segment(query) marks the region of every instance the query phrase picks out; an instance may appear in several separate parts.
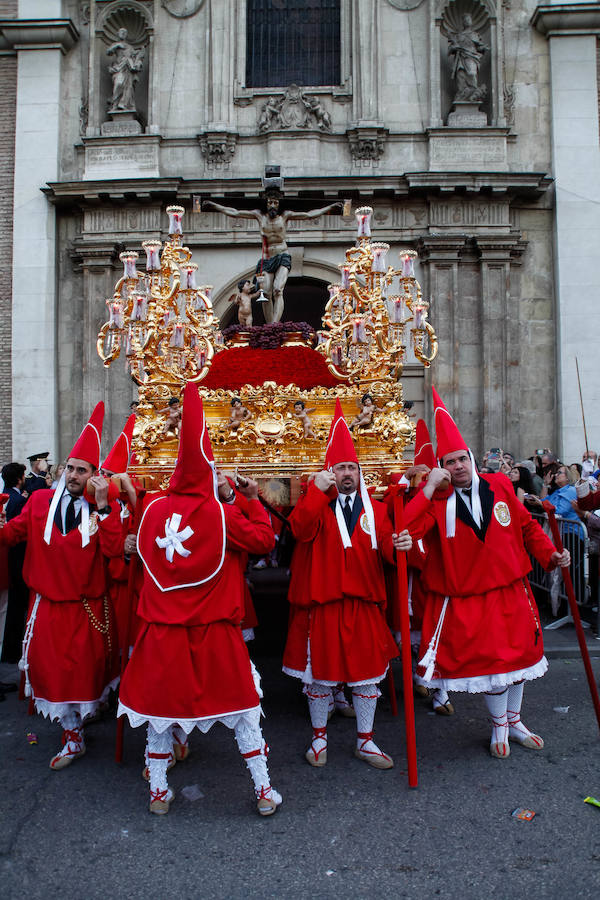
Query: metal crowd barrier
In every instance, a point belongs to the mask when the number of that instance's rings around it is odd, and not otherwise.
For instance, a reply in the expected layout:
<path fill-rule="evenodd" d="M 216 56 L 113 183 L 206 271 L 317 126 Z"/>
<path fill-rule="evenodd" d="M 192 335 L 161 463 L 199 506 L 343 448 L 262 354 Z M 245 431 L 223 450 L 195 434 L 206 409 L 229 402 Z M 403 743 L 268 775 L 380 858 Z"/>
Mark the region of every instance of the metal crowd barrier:
<path fill-rule="evenodd" d="M 587 530 L 582 521 L 578 524 L 557 515 L 556 519 L 564 546 L 571 552 L 571 565 L 570 569 L 577 602 L 580 607 L 590 603 L 589 553 L 590 543 Z M 532 571 L 529 577 L 530 584 L 548 593 L 552 605 L 557 609 L 563 601 L 569 609 L 564 583 L 559 568 L 549 573 L 531 556 Z M 574 621 L 569 613 L 557 619 L 545 626 L 545 630 L 554 630 Z M 546 513 L 531 512 L 532 516 L 552 540 Z M 583 628 L 590 628 L 589 623 L 582 619 Z"/>

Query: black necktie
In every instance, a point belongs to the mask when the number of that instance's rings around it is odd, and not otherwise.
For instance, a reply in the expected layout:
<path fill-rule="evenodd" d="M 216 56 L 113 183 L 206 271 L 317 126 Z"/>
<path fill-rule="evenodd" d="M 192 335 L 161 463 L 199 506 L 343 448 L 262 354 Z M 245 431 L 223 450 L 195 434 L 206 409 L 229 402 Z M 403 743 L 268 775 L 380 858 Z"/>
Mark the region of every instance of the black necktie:
<path fill-rule="evenodd" d="M 469 502 L 471 502 L 471 494 L 472 486 L 468 488 L 462 489 L 463 494 L 468 498 Z"/>
<path fill-rule="evenodd" d="M 76 521 L 75 506 L 75 498 L 71 496 L 68 504 L 66 509 L 65 518 L 65 534 L 68 534 L 75 526 Z"/>
<path fill-rule="evenodd" d="M 348 531 L 350 531 L 350 527 L 352 514 L 352 506 L 351 499 L 350 495 L 347 495 L 343 508 L 343 512 L 347 527 Z"/>

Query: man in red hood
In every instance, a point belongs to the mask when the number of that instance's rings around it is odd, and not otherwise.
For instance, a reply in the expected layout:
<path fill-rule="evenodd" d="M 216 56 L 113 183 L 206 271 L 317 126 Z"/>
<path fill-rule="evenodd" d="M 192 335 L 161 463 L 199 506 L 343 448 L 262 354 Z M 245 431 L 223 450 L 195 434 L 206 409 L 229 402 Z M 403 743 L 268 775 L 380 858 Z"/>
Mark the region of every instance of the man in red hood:
<path fill-rule="evenodd" d="M 505 760 L 510 754 L 509 738 L 529 749 L 539 750 L 545 745 L 541 737 L 530 732 L 520 720 L 524 681 L 542 676 L 547 669 L 538 610 L 526 576 L 531 568 L 530 553 L 547 569 L 570 564 L 568 551 L 559 554 L 543 531 L 517 499 L 510 481 L 504 474 L 479 474 L 465 441 L 434 388 L 433 395 L 439 467 L 431 470 L 426 486 L 405 508 L 405 521 L 415 539 L 426 535 L 428 552 L 422 575 L 426 596 L 418 674 L 420 682 L 429 688 L 484 694 L 493 725 L 490 747 L 491 756 Z"/>

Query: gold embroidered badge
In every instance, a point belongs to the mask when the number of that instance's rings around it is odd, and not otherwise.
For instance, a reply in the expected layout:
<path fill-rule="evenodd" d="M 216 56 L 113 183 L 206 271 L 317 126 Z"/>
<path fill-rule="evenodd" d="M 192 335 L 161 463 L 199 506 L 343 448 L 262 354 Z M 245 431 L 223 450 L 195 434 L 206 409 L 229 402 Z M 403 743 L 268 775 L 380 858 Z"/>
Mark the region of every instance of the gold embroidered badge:
<path fill-rule="evenodd" d="M 369 524 L 368 519 L 366 512 L 363 512 L 360 518 L 360 525 L 362 529 L 365 533 L 370 534 Z"/>
<path fill-rule="evenodd" d="M 512 522 L 508 505 L 504 501 L 500 501 L 495 504 L 493 509 L 494 515 L 498 522 L 503 526 L 507 526 Z"/>
<path fill-rule="evenodd" d="M 89 518 L 89 532 L 90 536 L 94 534 L 98 531 L 98 514 L 95 512 L 91 512 Z M 81 522 L 78 527 L 79 532 L 83 535 L 83 525 Z"/>

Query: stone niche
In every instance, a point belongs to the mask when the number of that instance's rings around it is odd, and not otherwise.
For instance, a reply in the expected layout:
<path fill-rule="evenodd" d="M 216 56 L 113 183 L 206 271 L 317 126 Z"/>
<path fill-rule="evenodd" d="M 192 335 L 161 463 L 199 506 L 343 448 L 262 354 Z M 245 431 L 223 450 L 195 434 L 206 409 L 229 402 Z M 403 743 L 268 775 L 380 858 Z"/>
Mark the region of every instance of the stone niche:
<path fill-rule="evenodd" d="M 149 85 L 151 65 L 152 35 L 152 9 L 150 4 L 136 0 L 112 0 L 112 2 L 97 4 L 94 46 L 94 70 L 91 90 L 95 93 L 93 107 L 96 121 L 90 123 L 102 137 L 119 137 L 141 134 L 146 130 L 149 120 Z"/>
<path fill-rule="evenodd" d="M 494 0 L 483 2 L 476 0 L 449 0 L 443 8 L 439 22 L 441 87 L 441 113 L 444 124 L 453 127 L 481 127 L 498 124 L 494 100 L 498 88 L 493 77 L 494 63 L 497 56 Z M 471 16 L 470 30 L 485 47 L 479 60 L 474 60 L 468 56 L 464 58 L 469 69 L 469 75 L 477 84 L 477 90 L 465 90 L 453 74 L 460 51 L 456 54 L 451 53 L 451 46 L 459 44 L 465 47 L 468 53 L 474 50 L 472 39 L 465 33 L 464 16 Z"/>

